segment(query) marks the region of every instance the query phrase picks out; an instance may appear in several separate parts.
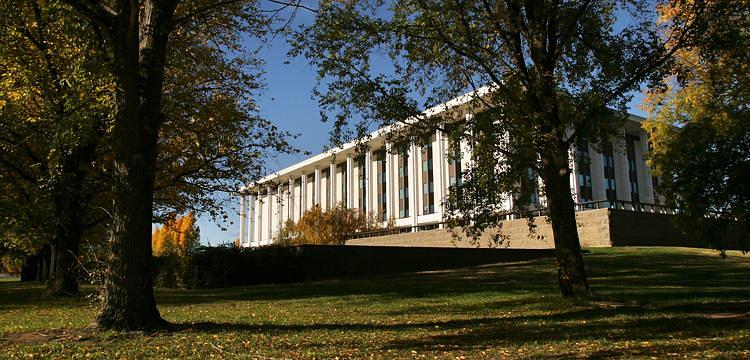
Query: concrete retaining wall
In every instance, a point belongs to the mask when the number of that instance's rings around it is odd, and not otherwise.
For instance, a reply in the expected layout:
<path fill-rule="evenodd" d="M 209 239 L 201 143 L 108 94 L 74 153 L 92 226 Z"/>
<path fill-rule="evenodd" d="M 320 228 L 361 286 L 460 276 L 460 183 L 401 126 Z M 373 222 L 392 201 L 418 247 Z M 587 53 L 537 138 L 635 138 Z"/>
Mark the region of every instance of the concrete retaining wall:
<path fill-rule="evenodd" d="M 599 209 L 577 212 L 576 217 L 581 247 L 641 246 L 662 246 L 709 247 L 709 242 L 701 239 L 689 239 L 676 228 L 673 215 L 654 213 L 607 209 Z M 442 229 L 352 240 L 347 241 L 347 245 L 382 246 L 394 246 L 457 247 L 461 248 L 474 247 L 498 247 L 540 249 L 553 248 L 554 246 L 551 226 L 545 217 L 534 217 L 534 232 L 530 232 L 529 221 L 525 219 L 503 221 L 500 233 L 501 242 L 497 245 L 493 240 L 498 233 L 496 229 L 485 232 L 476 244 L 461 235 L 459 241 L 454 241 L 449 231 Z M 738 249 L 739 229 L 730 227 L 727 236 L 719 242 L 727 249 Z"/>
<path fill-rule="evenodd" d="M 525 219 L 503 221 L 501 228 L 488 230 L 474 243 L 463 235 L 458 228 L 456 232 L 461 236 L 455 241 L 448 230 L 441 229 L 407 233 L 360 239 L 347 240 L 347 245 L 378 246 L 430 247 L 489 248 L 497 247 L 504 248 L 548 249 L 554 247 L 554 240 L 551 226 L 547 221 L 547 217 L 534 217 L 532 223 Z M 610 246 L 609 219 L 609 209 L 602 209 L 575 213 L 582 246 L 587 247 L 605 247 Z"/>

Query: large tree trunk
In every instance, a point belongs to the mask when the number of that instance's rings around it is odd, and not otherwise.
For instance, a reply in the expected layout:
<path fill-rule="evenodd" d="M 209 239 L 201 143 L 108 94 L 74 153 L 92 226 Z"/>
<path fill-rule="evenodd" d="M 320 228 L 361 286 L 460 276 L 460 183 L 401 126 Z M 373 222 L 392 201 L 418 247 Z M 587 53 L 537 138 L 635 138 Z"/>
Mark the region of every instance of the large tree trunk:
<path fill-rule="evenodd" d="M 548 216 L 550 220 L 553 232 L 555 249 L 558 265 L 558 271 L 559 289 L 564 297 L 586 297 L 590 295 L 590 290 L 588 284 L 578 236 L 574 205 L 571 194 L 570 185 L 570 173 L 567 148 L 560 145 L 557 151 L 547 153 L 542 155 L 542 180 L 544 181 L 548 206 Z"/>
<path fill-rule="evenodd" d="M 113 178 L 113 194 L 114 200 L 109 263 L 105 284 L 104 305 L 96 320 L 96 324 L 103 328 L 129 330 L 158 328 L 168 324 L 159 314 L 153 293 L 151 228 L 158 134 L 162 121 L 161 102 L 168 37 L 172 29 L 172 18 L 177 4 L 175 0 L 145 1 L 142 6 L 128 9 L 129 13 L 118 16 L 111 32 L 116 90 L 117 111 L 113 134 L 114 169 Z"/>
<path fill-rule="evenodd" d="M 114 170 L 113 175 L 113 203 L 110 240 L 110 251 L 105 282 L 103 306 L 96 319 L 96 325 L 106 329 L 129 330 L 156 328 L 165 324 L 157 309 L 153 291 L 151 268 L 151 234 L 152 200 L 156 135 L 140 112 L 141 107 L 138 71 L 137 14 L 129 24 L 116 26 L 117 33 L 113 34 L 115 59 L 116 101 L 117 110 L 113 133 Z"/>
<path fill-rule="evenodd" d="M 153 291 L 151 268 L 152 251 L 151 245 L 152 193 L 153 189 L 155 136 L 143 123 L 143 118 L 135 111 L 126 106 L 118 115 L 118 120 L 113 130 L 115 160 L 113 178 L 113 193 L 114 199 L 111 225 L 110 252 L 105 283 L 103 307 L 96 320 L 98 326 L 109 329 L 128 330 L 146 329 L 159 327 L 165 324 L 157 309 Z"/>

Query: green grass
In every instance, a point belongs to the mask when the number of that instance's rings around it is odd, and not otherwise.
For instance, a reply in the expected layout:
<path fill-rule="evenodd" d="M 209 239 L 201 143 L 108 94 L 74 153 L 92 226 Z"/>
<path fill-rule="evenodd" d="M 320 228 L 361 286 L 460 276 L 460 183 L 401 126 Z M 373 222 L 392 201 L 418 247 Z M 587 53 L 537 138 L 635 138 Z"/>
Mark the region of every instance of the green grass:
<path fill-rule="evenodd" d="M 567 301 L 557 295 L 553 259 L 425 273 L 325 281 L 292 285 L 258 286 L 204 291 L 157 290 L 157 298 L 163 318 L 184 325 L 174 332 L 138 333 L 98 332 L 87 327 L 98 307 L 88 299 L 40 299 L 41 286 L 10 282 L 0 283 L 0 358 L 263 358 L 488 358 L 568 358 L 572 357 L 611 358 L 750 358 L 750 256 L 730 251 L 728 259 L 721 259 L 714 251 L 673 248 L 619 248 L 615 249 L 593 249 L 585 256 L 590 283 L 597 295 L 590 301 Z"/>

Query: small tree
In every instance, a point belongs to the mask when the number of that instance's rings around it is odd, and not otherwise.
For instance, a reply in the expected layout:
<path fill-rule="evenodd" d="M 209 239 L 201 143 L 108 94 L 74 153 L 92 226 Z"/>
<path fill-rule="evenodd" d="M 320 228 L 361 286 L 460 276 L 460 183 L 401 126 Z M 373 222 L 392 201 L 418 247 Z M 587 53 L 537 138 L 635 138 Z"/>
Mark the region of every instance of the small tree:
<path fill-rule="evenodd" d="M 192 252 L 192 250 L 198 247 L 200 242 L 200 230 L 196 223 L 196 219 L 194 213 L 190 212 L 188 214 L 169 220 L 162 226 L 156 226 L 152 233 L 152 244 L 153 254 L 156 256 L 168 255 L 172 254 L 181 257 L 189 256 Z"/>

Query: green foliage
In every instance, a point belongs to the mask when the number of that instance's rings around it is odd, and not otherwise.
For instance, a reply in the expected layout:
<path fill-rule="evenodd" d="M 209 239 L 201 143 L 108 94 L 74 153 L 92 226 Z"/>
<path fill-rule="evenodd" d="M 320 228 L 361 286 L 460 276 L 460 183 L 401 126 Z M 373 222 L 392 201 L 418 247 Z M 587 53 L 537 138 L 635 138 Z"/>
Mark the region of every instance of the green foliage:
<path fill-rule="evenodd" d="M 69 224 L 72 217 L 86 225 L 97 222 L 104 214 L 98 207 L 104 205 L 91 196 L 103 187 L 102 163 L 95 157 L 101 153 L 98 144 L 107 140 L 99 139 L 107 125 L 111 102 L 109 85 L 94 38 L 89 35 L 91 30 L 84 20 L 69 12 L 60 2 L 10 0 L 0 4 L 0 13 L 13 15 L 0 17 L 0 137 L 0 242 L 0 246 L 33 253 L 52 239 L 55 224 Z M 72 203 L 85 203 L 93 209 L 80 214 L 66 207 Z"/>
<path fill-rule="evenodd" d="M 54 224 L 65 224 L 76 217 L 82 221 L 84 249 L 105 248 L 106 230 L 112 210 L 111 176 L 113 163 L 111 144 L 114 80 L 109 72 L 107 45 L 90 21 L 60 1 L 32 0 L 10 0 L 0 4 L 0 13 L 15 15 L 0 17 L 0 248 L 35 253 L 54 238 Z M 250 3 L 242 2 L 215 8 L 210 0 L 183 3 L 176 11 L 181 20 L 171 37 L 165 77 L 164 117 L 157 161 L 154 221 L 163 222 L 177 214 L 194 211 L 224 223 L 229 219 L 226 210 L 233 197 L 226 196 L 244 184 L 263 175 L 266 162 L 276 154 L 295 151 L 288 142 L 292 134 L 280 130 L 257 113 L 258 108 L 254 100 L 262 86 L 260 75 L 262 62 L 250 51 L 240 46 L 243 36 L 263 35 L 266 24 Z M 80 215 L 62 206 L 59 198 L 82 206 Z M 190 15 L 202 14 L 199 20 Z"/>
<path fill-rule="evenodd" d="M 444 215 L 449 226 L 460 228 L 476 242 L 484 231 L 496 227 L 510 204 L 518 211 L 529 211 L 530 197 L 535 187 L 518 184 L 532 172 L 532 179 L 540 178 L 557 249 L 561 295 L 586 297 L 589 293 L 571 197 L 569 153 L 581 138 L 598 145 L 622 129 L 628 101 L 643 82 L 654 77 L 668 60 L 672 51 L 664 48 L 650 0 L 537 1 L 481 1 L 403 0 L 390 3 L 366 1 L 322 2 L 315 23 L 295 33 L 291 54 L 305 56 L 318 69 L 319 85 L 315 92 L 324 111 L 334 114 L 332 136 L 335 144 L 346 138 L 364 138 L 373 124 L 395 127 L 386 140 L 420 142 L 426 132 L 443 131 L 451 141 L 450 154 L 458 153 L 463 142 L 472 148 L 469 158 L 464 161 L 463 183 L 447 197 Z M 392 67 L 383 73 L 374 72 L 373 65 L 384 60 Z M 445 103 L 463 94 L 467 103 L 460 105 Z M 691 20 L 678 25 L 692 27 Z M 465 120 L 465 126 L 449 126 Z"/>
<path fill-rule="evenodd" d="M 502 206 L 513 198 L 516 209 L 527 210 L 530 188 L 518 185 L 529 169 L 546 181 L 541 191 L 568 192 L 564 186 L 552 186 L 563 190 L 549 190 L 553 174 L 569 173 L 566 153 L 583 137 L 596 144 L 617 132 L 623 122 L 627 103 L 641 82 L 651 77 L 668 58 L 668 51 L 662 48 L 654 13 L 648 1 L 517 1 L 493 2 L 397 1 L 386 5 L 380 2 L 360 1 L 322 3 L 315 23 L 296 33 L 292 41 L 292 54 L 306 57 L 318 70 L 319 84 L 316 91 L 320 104 L 333 121 L 332 139 L 335 145 L 352 138 L 363 138 L 373 126 L 396 125 L 396 130 L 388 135 L 394 143 L 404 140 L 420 143 L 425 132 L 441 130 L 451 139 L 451 153 L 458 152 L 461 142 L 472 144 L 471 158 L 463 160 L 465 182 L 448 198 L 447 211 L 451 223 L 477 233 L 497 224 Z M 466 106 L 439 106 L 448 100 L 472 90 Z M 373 64 L 385 61 L 393 68 L 379 74 L 373 70 Z M 426 115 L 420 110 L 437 106 L 442 113 Z M 629 20 L 624 27 L 614 25 L 629 13 Z M 556 207 L 572 212 L 572 205 Z M 450 126 L 465 119 L 465 126 Z"/>
<path fill-rule="evenodd" d="M 688 8 L 677 4 L 661 7 L 662 19 L 669 27 L 671 36 L 690 36 L 691 46 L 678 50 L 670 73 L 649 91 L 645 108 L 651 113 L 646 127 L 650 134 L 652 146 L 650 163 L 661 183 L 659 189 L 671 205 L 680 209 L 680 226 L 690 234 L 711 241 L 731 223 L 739 221 L 744 239 L 750 226 L 750 188 L 748 180 L 750 176 L 750 74 L 750 62 L 746 49 L 750 48 L 750 4 L 745 1 L 710 2 L 699 30 L 693 34 L 685 34 L 671 25 L 697 15 Z"/>

